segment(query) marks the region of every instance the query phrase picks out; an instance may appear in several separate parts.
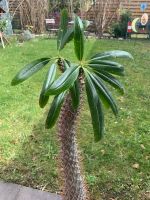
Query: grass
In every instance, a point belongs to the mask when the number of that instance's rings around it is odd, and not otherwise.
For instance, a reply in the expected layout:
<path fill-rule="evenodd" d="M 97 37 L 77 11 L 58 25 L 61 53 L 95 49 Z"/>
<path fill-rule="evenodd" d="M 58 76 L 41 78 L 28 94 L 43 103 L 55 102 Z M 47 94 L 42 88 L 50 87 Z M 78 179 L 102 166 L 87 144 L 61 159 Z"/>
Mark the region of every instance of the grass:
<path fill-rule="evenodd" d="M 134 57 L 135 61 L 121 60 L 125 66 L 126 72 L 126 76 L 120 79 L 125 86 L 126 92 L 123 97 L 116 94 L 116 91 L 112 91 L 116 97 L 120 109 L 119 116 L 116 120 L 109 109 L 106 113 L 105 120 L 105 129 L 106 134 L 103 140 L 99 143 L 95 144 L 93 140 L 92 129 L 89 110 L 85 98 L 85 103 L 81 116 L 78 131 L 78 142 L 80 147 L 86 179 L 92 200 L 107 200 L 111 199 L 124 200 L 144 200 L 149 199 L 150 191 L 149 192 L 150 184 L 149 169 L 150 165 L 149 158 L 150 147 L 149 144 L 150 140 L 149 109 L 149 93 L 150 89 L 149 80 L 150 73 L 149 69 L 150 61 L 150 43 L 148 40 L 138 41 L 124 41 L 102 40 L 98 41 L 93 39 L 88 41 L 86 49 L 93 52 L 118 49 L 129 51 Z M 0 49 L 0 67 L 1 71 L 0 76 L 0 144 L 0 179 L 52 192 L 61 192 L 61 182 L 58 169 L 58 156 L 59 146 L 57 140 L 56 129 L 48 130 L 44 130 L 44 123 L 48 106 L 45 110 L 41 110 L 38 105 L 38 99 L 42 81 L 46 71 L 45 69 L 20 86 L 12 87 L 10 85 L 11 80 L 18 70 L 27 63 L 37 58 L 51 55 L 52 53 L 56 55 L 55 44 L 54 40 L 39 39 L 31 42 L 27 42 L 20 46 L 13 44 L 4 50 Z M 69 44 L 64 54 L 74 60 L 72 48 L 74 44 Z"/>

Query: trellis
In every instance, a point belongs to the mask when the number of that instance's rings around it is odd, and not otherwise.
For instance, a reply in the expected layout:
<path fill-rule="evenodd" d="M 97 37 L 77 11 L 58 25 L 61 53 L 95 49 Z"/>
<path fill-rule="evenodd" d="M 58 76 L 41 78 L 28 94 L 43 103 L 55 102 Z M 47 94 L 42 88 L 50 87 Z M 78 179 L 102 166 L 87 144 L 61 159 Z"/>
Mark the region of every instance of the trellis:
<path fill-rule="evenodd" d="M 32 26 L 35 33 L 41 33 L 45 31 L 45 18 L 47 17 L 48 13 L 49 3 L 48 5 L 48 0 L 20 0 L 10 0 L 10 10 L 13 10 L 12 16 L 14 17 L 17 15 L 19 18 L 21 25 L 22 29 L 25 29 L 27 26 L 30 27 Z"/>
<path fill-rule="evenodd" d="M 119 15 L 119 11 L 120 5 L 121 0 L 97 0 L 95 4 L 93 4 L 89 11 L 88 10 L 86 18 L 90 20 L 93 20 L 95 27 L 94 25 L 93 30 L 97 33 L 100 38 L 106 30 L 107 32 L 109 28 L 109 27 L 112 22 L 112 21 L 116 21 Z"/>

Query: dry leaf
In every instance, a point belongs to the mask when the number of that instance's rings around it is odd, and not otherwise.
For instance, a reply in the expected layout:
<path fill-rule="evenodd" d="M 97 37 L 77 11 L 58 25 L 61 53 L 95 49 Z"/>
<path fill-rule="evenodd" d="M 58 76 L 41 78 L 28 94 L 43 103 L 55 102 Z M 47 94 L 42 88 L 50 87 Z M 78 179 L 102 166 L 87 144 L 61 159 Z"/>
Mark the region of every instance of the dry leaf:
<path fill-rule="evenodd" d="M 146 156 L 145 159 L 148 160 L 150 159 L 150 156 Z"/>
<path fill-rule="evenodd" d="M 106 154 L 105 153 L 105 150 L 101 150 L 102 155 Z"/>
<path fill-rule="evenodd" d="M 143 150 L 145 150 L 146 149 L 144 145 L 142 144 L 140 145 Z"/>
<path fill-rule="evenodd" d="M 136 163 L 132 165 L 132 168 L 137 169 L 139 169 L 139 165 L 140 164 Z"/>
<path fill-rule="evenodd" d="M 146 200 L 150 200 L 150 191 L 147 191 L 145 194 Z"/>

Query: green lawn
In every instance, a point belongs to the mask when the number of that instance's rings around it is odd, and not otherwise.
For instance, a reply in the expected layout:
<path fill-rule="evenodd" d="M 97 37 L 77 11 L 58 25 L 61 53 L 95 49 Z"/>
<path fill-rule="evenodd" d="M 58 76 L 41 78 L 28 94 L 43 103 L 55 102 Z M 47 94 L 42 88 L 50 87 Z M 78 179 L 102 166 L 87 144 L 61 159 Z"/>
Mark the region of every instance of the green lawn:
<path fill-rule="evenodd" d="M 88 41 L 86 49 L 88 54 L 88 49 L 93 52 L 119 49 L 129 51 L 134 57 L 135 61 L 123 60 L 120 61 L 125 64 L 126 76 L 120 79 L 125 84 L 126 94 L 122 97 L 117 95 L 116 91 L 113 92 L 116 97 L 120 110 L 119 118 L 115 119 L 110 110 L 107 110 L 105 120 L 105 130 L 106 134 L 103 140 L 99 143 L 94 144 L 90 115 L 86 101 L 82 110 L 78 131 L 78 140 L 81 152 L 85 176 L 92 200 L 108 200 L 112 199 L 121 200 L 145 200 L 150 198 L 150 148 L 149 144 L 150 140 L 150 127 L 149 123 L 150 109 L 150 103 L 149 99 L 150 89 L 150 84 L 149 80 L 150 74 L 150 41 L 124 41 L 102 40 L 98 41 L 93 39 Z M 40 109 L 38 105 L 38 99 L 42 81 L 46 70 L 43 70 L 25 83 L 15 87 L 10 86 L 11 79 L 22 66 L 35 59 L 41 57 L 45 57 L 53 54 L 57 55 L 55 48 L 55 40 L 37 39 L 31 42 L 27 42 L 20 46 L 13 44 L 5 49 L 0 49 L 0 179 L 3 180 L 53 192 L 57 192 L 61 191 L 61 180 L 59 179 L 58 150 L 57 134 L 55 129 L 49 130 L 44 130 L 44 123 L 48 107 L 44 110 Z M 69 44 L 64 54 L 74 60 L 72 48 L 73 44 Z"/>

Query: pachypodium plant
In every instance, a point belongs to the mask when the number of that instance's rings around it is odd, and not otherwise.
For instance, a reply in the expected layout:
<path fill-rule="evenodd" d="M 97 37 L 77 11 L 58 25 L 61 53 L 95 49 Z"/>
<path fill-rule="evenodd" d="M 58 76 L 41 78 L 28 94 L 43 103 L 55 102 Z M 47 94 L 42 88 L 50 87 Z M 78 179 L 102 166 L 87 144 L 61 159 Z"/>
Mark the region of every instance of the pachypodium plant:
<path fill-rule="evenodd" d="M 77 16 L 74 17 L 74 25 L 68 28 L 68 15 L 66 10 L 63 10 L 61 16 L 61 22 L 57 42 L 58 56 L 53 57 L 41 58 L 32 62 L 26 66 L 16 75 L 12 81 L 12 85 L 16 85 L 24 81 L 40 70 L 51 62 L 49 69 L 43 84 L 39 99 L 39 104 L 42 109 L 48 102 L 50 96 L 55 96 L 51 104 L 46 121 L 46 128 L 53 128 L 58 118 L 58 135 L 61 147 L 61 154 L 60 158 L 63 171 L 62 177 L 64 178 L 63 200 L 85 200 L 89 199 L 81 171 L 76 142 L 76 127 L 78 120 L 78 118 L 82 104 L 82 97 L 85 90 L 86 93 L 92 120 L 95 142 L 99 141 L 103 136 L 104 132 L 104 118 L 103 105 L 110 106 L 114 114 L 117 115 L 118 111 L 116 103 L 110 92 L 104 82 L 109 83 L 109 84 L 123 94 L 124 90 L 122 85 L 116 78 L 116 76 L 124 76 L 124 69 L 122 65 L 116 62 L 110 60 L 110 58 L 122 57 L 129 58 L 133 58 L 128 52 L 115 50 L 89 56 L 89 59 L 84 59 L 84 50 L 85 40 L 84 31 L 88 24 L 88 21 L 83 21 Z M 72 63 L 69 59 L 61 56 L 61 51 L 70 40 L 74 40 L 74 51 L 77 59 L 77 63 Z M 60 76 L 56 78 L 57 71 L 61 72 Z"/>

